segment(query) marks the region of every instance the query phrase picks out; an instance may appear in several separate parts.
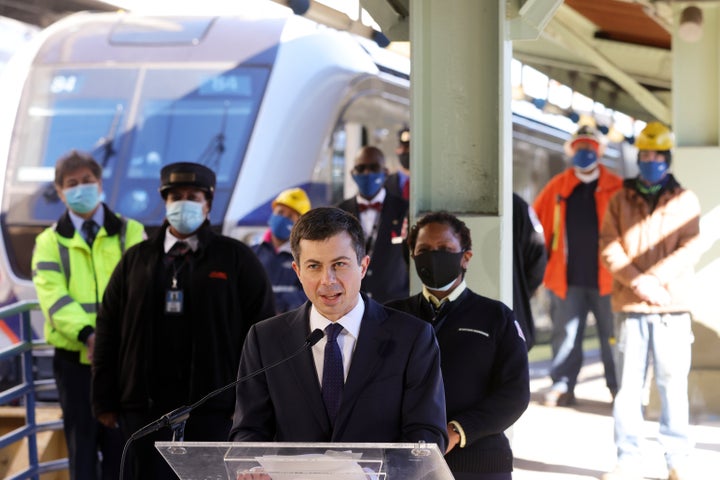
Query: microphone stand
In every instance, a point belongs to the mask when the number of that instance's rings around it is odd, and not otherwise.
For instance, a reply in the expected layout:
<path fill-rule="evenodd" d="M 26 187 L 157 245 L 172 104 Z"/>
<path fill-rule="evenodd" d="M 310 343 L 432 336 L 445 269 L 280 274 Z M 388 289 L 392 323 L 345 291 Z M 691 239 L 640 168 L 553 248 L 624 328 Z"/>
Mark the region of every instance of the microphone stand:
<path fill-rule="evenodd" d="M 172 441 L 183 442 L 186 422 L 189 418 L 192 411 L 210 399 L 243 382 L 279 365 L 288 361 L 314 345 L 324 336 L 324 332 L 320 329 L 316 329 L 309 334 L 302 346 L 290 355 L 281 359 L 280 360 L 237 379 L 233 382 L 211 392 L 189 406 L 182 406 L 166 414 L 132 434 L 125 444 L 122 452 L 120 468 L 120 480 L 123 480 L 124 472 L 124 465 L 127 451 L 131 443 L 136 440 L 167 426 L 171 428 L 173 432 L 173 436 Z"/>

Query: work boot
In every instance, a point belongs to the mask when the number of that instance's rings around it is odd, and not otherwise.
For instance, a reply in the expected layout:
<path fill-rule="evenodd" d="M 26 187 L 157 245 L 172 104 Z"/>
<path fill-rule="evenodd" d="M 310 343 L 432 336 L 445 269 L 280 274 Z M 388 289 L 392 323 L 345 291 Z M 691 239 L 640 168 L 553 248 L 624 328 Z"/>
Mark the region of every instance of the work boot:
<path fill-rule="evenodd" d="M 576 403 L 576 399 L 573 392 L 563 392 L 558 390 L 550 389 L 545 395 L 543 405 L 551 407 L 561 407 L 574 405 Z"/>

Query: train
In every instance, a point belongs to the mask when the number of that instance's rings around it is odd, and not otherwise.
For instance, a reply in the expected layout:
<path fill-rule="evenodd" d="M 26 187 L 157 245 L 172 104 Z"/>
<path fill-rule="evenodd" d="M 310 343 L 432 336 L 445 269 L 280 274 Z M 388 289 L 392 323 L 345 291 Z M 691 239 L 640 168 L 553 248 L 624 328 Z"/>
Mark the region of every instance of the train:
<path fill-rule="evenodd" d="M 261 12 L 248 10 L 232 15 L 179 16 L 139 15 L 126 12 L 71 14 L 42 31 L 8 63 L 0 82 L 5 101 L 0 116 L 0 275 L 3 285 L 1 303 L 35 298 L 30 263 L 35 236 L 58 219 L 64 208 L 53 187 L 55 161 L 70 149 L 89 150 L 103 167 L 104 201 L 118 213 L 142 222 L 148 230 L 159 227 L 164 217 L 164 205 L 158 192 L 160 168 L 171 162 L 190 161 L 205 164 L 217 173 L 217 186 L 209 221 L 222 233 L 250 243 L 266 225 L 272 199 L 283 189 L 298 186 L 306 189 L 314 206 L 331 205 L 356 192 L 350 174 L 353 156 L 362 145 L 373 144 L 387 153 L 390 168 L 398 166 L 394 152 L 398 133 L 410 120 L 410 58 L 386 50 L 374 41 L 318 24 L 270 1 Z M 529 174 L 518 179 L 513 187 L 529 198 L 564 164 L 562 145 L 570 133 L 514 114 L 514 163 Z"/>

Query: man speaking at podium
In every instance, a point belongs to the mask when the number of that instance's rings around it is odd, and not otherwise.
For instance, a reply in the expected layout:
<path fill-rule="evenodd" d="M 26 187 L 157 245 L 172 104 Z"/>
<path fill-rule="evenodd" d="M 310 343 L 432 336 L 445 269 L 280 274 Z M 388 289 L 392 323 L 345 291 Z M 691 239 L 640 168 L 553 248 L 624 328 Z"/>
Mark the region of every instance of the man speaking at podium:
<path fill-rule="evenodd" d="M 313 330 L 319 329 L 325 332 L 324 337 L 306 352 L 237 384 L 234 420 L 230 433 L 230 441 L 334 442 L 434 442 L 443 453 L 447 444 L 445 405 L 438 346 L 430 324 L 382 305 L 360 293 L 360 285 L 370 261 L 364 250 L 363 231 L 358 219 L 341 209 L 325 207 L 311 210 L 300 218 L 292 230 L 290 242 L 294 260 L 293 267 L 309 300 L 299 308 L 256 324 L 251 328 L 245 341 L 239 367 L 239 377 L 257 372 L 292 355 Z"/>

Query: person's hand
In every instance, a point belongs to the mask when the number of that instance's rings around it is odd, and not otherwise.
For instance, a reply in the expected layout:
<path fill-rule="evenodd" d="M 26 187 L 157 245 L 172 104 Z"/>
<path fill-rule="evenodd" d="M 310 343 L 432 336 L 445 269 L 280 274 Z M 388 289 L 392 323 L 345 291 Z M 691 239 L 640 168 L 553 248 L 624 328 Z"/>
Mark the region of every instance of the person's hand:
<path fill-rule="evenodd" d="M 236 480 L 271 480 L 271 477 L 265 472 L 264 468 L 260 467 L 253 467 L 253 468 L 239 472 L 237 474 Z"/>
<path fill-rule="evenodd" d="M 454 429 L 452 425 L 448 424 L 447 427 L 447 431 L 449 440 L 448 441 L 448 445 L 445 454 L 449 453 L 452 449 L 460 443 L 461 439 L 460 434 Z"/>
<path fill-rule="evenodd" d="M 92 362 L 93 358 L 95 342 L 95 333 L 91 333 L 87 338 L 85 343 L 86 343 L 88 355 L 88 359 Z"/>
<path fill-rule="evenodd" d="M 631 287 L 636 295 L 649 304 L 657 306 L 668 306 L 671 302 L 671 296 L 665 287 L 661 284 L 659 279 L 652 275 L 643 274 L 639 276 L 631 283 Z"/>
<path fill-rule="evenodd" d="M 118 427 L 117 414 L 113 412 L 106 412 L 98 415 L 98 421 L 103 425 L 108 428 L 114 429 Z"/>

